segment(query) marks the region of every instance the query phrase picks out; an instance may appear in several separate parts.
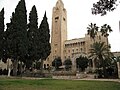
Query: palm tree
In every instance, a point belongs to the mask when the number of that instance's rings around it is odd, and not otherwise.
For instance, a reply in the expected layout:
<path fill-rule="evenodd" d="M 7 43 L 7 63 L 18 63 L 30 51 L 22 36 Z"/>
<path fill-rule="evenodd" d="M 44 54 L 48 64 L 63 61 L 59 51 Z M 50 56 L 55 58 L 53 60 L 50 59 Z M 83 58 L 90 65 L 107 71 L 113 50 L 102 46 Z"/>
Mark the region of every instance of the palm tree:
<path fill-rule="evenodd" d="M 97 25 L 92 23 L 87 27 L 87 31 L 88 33 L 86 34 L 90 35 L 90 36 L 94 41 L 95 43 L 95 36 L 97 35 L 98 29 L 100 27 L 96 26 Z"/>
<path fill-rule="evenodd" d="M 105 25 L 101 26 L 101 30 L 99 31 L 103 34 L 101 35 L 107 38 L 107 46 L 108 44 L 108 40 L 109 32 L 112 32 L 113 31 L 110 26 L 111 25 L 103 24 Z"/>
<path fill-rule="evenodd" d="M 106 76 L 106 68 L 110 63 L 112 61 L 110 61 L 113 56 L 113 55 L 110 51 L 109 53 L 109 49 L 107 45 L 106 46 L 104 42 L 96 42 L 91 46 L 89 58 L 93 59 L 94 61 L 98 62 L 98 68 L 103 68 L 103 73 L 105 78 Z"/>
<path fill-rule="evenodd" d="M 90 23 L 90 24 L 87 28 L 87 34 L 91 36 L 89 37 L 92 38 L 95 44 L 95 37 L 97 34 L 99 28 L 96 24 Z M 93 65 L 93 69 L 95 69 L 95 63 L 92 59 Z"/>

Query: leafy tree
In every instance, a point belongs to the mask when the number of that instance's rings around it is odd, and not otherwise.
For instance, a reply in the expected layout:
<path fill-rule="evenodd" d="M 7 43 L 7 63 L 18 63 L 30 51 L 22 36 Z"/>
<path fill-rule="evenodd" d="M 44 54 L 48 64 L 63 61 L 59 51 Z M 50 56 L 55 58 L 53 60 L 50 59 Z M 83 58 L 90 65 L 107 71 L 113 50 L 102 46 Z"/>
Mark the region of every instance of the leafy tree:
<path fill-rule="evenodd" d="M 101 16 L 106 15 L 108 11 L 109 12 L 110 12 L 114 10 L 115 10 L 118 5 L 117 2 L 119 0 L 100 0 L 96 3 L 93 3 L 92 14 L 96 14 L 94 15 L 99 14 L 101 14 Z"/>
<path fill-rule="evenodd" d="M 37 47 L 37 53 L 38 59 L 41 59 L 41 71 L 43 67 L 43 60 L 44 60 L 50 55 L 51 51 L 50 40 L 49 42 L 50 38 L 50 33 L 49 26 L 46 15 L 46 11 L 43 18 L 43 19 L 39 27 L 39 32 L 37 38 L 38 36 Z"/>
<path fill-rule="evenodd" d="M 56 58 L 55 58 L 52 63 L 52 66 L 56 68 L 54 69 L 59 69 L 59 66 L 62 66 L 62 61 L 60 57 Z"/>
<path fill-rule="evenodd" d="M 0 12 L 0 59 L 4 58 L 3 57 L 3 50 L 4 52 L 3 45 L 4 47 L 3 43 L 4 39 L 4 34 L 3 36 L 4 32 L 4 7 Z"/>
<path fill-rule="evenodd" d="M 76 64 L 77 68 L 79 68 L 79 72 L 81 67 L 81 71 L 85 71 L 85 68 L 87 68 L 88 64 L 89 61 L 87 57 L 81 56 L 80 57 L 76 59 Z"/>
<path fill-rule="evenodd" d="M 65 69 L 68 70 L 70 69 L 72 65 L 72 61 L 70 59 L 66 59 L 63 64 L 65 65 Z"/>
<path fill-rule="evenodd" d="M 36 64 L 36 69 L 40 70 L 38 69 L 42 68 L 39 66 L 41 66 L 41 62 L 37 61 Z"/>
<path fill-rule="evenodd" d="M 94 41 L 95 43 L 95 36 L 97 35 L 98 29 L 100 27 L 96 26 L 96 24 L 91 23 L 87 28 L 88 32 L 87 30 L 88 33 L 86 34 L 90 35 L 90 36 Z"/>
<path fill-rule="evenodd" d="M 89 58 L 93 59 L 96 63 L 97 62 L 98 65 L 96 66 L 99 68 L 101 68 L 102 66 L 103 70 L 104 77 L 106 77 L 106 67 L 108 67 L 111 63 L 111 62 L 113 55 L 109 50 L 109 47 L 108 46 L 103 43 L 105 42 L 95 42 L 91 47 L 90 51 L 89 55 L 90 54 Z"/>
<path fill-rule="evenodd" d="M 26 62 L 29 62 L 30 65 L 30 61 L 32 66 L 32 62 L 34 62 L 36 58 L 37 52 L 37 47 L 36 49 L 37 45 L 38 40 L 37 42 L 37 40 L 38 36 L 37 38 L 38 28 L 38 20 L 37 11 L 35 5 L 31 8 L 33 9 L 30 11 L 29 18 L 28 31 L 27 35 L 28 37 L 28 56 L 29 60 Z"/>
<path fill-rule="evenodd" d="M 11 22 L 10 22 L 8 26 L 9 26 L 7 30 L 6 29 L 7 38 L 7 42 L 10 59 L 11 57 L 13 60 L 13 75 L 17 76 L 15 75 L 17 75 L 17 70 L 18 60 L 23 61 L 25 56 L 27 53 L 27 45 L 28 47 L 27 42 L 27 16 L 26 11 L 25 0 L 21 0 L 21 2 L 20 0 L 15 10 L 15 13 L 12 14 Z"/>

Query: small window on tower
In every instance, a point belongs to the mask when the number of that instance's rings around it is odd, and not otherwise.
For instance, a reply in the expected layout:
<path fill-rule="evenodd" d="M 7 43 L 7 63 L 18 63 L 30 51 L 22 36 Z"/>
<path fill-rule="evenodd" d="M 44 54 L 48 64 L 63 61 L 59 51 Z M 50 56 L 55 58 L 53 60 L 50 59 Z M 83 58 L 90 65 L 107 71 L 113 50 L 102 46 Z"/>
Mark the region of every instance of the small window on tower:
<path fill-rule="evenodd" d="M 54 46 L 57 46 L 57 44 L 54 44 Z"/>
<path fill-rule="evenodd" d="M 55 54 L 57 52 L 55 49 Z"/>
<path fill-rule="evenodd" d="M 65 21 L 65 18 L 62 19 Z"/>
<path fill-rule="evenodd" d="M 59 17 L 55 17 L 55 20 L 59 19 Z"/>
<path fill-rule="evenodd" d="M 56 9 L 57 10 L 59 10 L 58 6 Z"/>

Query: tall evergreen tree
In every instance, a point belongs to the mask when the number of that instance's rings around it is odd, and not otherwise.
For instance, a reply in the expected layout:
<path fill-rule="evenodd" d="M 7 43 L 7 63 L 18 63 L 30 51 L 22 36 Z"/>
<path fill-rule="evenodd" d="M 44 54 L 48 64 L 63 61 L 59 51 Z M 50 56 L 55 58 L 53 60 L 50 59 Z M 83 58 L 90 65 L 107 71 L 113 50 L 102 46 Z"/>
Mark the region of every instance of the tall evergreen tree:
<path fill-rule="evenodd" d="M 37 51 L 37 47 L 36 49 L 37 45 L 38 40 L 37 42 L 37 40 L 38 36 L 37 38 L 38 30 L 38 20 L 37 11 L 35 5 L 31 8 L 33 9 L 30 11 L 29 18 L 28 31 L 28 35 L 27 33 L 29 42 L 28 47 L 28 59 L 30 59 L 26 62 L 31 62 L 32 65 L 32 62 L 36 59 Z"/>
<path fill-rule="evenodd" d="M 9 48 L 8 52 L 9 50 L 9 54 L 10 56 L 13 60 L 13 70 L 14 68 L 13 73 L 13 75 L 17 75 L 17 68 L 18 60 L 24 60 L 24 58 L 27 53 L 27 16 L 26 11 L 27 11 L 26 9 L 25 0 L 21 0 L 21 2 L 20 0 L 15 10 L 15 13 L 12 14 L 11 22 L 10 22 L 8 26 L 9 26 L 7 32 L 5 33 L 9 34 L 7 36 L 7 43 Z"/>
<path fill-rule="evenodd" d="M 3 40 L 4 28 L 4 7 L 0 12 L 0 59 L 2 59 L 3 55 Z"/>
<path fill-rule="evenodd" d="M 43 60 L 45 60 L 49 55 L 51 51 L 51 48 L 49 40 L 50 40 L 50 34 L 49 25 L 47 21 L 46 12 L 45 13 L 43 19 L 39 27 L 39 31 L 38 38 L 39 36 L 38 48 L 37 46 L 38 50 L 37 54 L 39 59 L 41 59 L 41 69 L 43 66 Z"/>

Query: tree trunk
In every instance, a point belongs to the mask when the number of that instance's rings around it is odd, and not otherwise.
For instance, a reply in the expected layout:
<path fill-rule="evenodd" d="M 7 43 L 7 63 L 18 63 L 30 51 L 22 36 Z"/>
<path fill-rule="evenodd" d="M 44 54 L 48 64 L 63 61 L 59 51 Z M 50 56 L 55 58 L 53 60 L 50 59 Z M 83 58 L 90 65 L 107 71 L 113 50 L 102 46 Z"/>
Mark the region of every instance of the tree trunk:
<path fill-rule="evenodd" d="M 96 67 L 95 66 L 95 60 L 92 60 L 93 66 L 93 72 L 94 72 Z M 95 38 L 93 38 L 93 45 L 95 42 Z"/>
<path fill-rule="evenodd" d="M 107 72 L 104 59 L 102 57 L 102 62 L 103 72 L 104 78 L 107 78 Z"/>
<path fill-rule="evenodd" d="M 107 67 L 103 66 L 103 72 L 104 78 L 107 78 L 107 73 L 106 68 Z"/>
<path fill-rule="evenodd" d="M 96 67 L 95 66 L 95 62 L 92 58 L 93 68 L 93 72 L 94 72 Z"/>
<path fill-rule="evenodd" d="M 8 68 L 8 77 L 10 77 L 11 68 Z"/>
<path fill-rule="evenodd" d="M 10 77 L 11 68 L 10 59 L 8 57 L 8 66 L 7 64 L 8 68 L 8 77 Z"/>
<path fill-rule="evenodd" d="M 17 70 L 18 64 L 18 60 L 14 60 L 13 63 L 13 76 L 17 76 Z"/>
<path fill-rule="evenodd" d="M 20 62 L 20 74 L 22 78 L 23 67 L 22 69 L 22 62 Z"/>
<path fill-rule="evenodd" d="M 41 73 L 43 73 L 43 60 L 41 60 Z"/>

